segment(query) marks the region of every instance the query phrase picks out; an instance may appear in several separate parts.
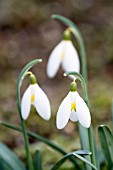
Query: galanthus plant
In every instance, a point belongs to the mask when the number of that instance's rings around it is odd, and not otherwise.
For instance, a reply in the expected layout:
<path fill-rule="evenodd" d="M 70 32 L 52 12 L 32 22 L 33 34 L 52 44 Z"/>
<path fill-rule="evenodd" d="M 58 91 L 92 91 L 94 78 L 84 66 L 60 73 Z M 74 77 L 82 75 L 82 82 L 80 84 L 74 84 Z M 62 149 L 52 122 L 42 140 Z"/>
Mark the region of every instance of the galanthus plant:
<path fill-rule="evenodd" d="M 48 77 L 53 78 L 57 73 L 60 66 L 61 65 L 65 72 L 66 71 L 74 71 L 79 72 L 80 70 L 80 64 L 78 54 L 71 40 L 71 35 L 69 34 L 71 34 L 69 29 L 68 28 L 65 32 L 64 30 L 64 38 L 53 50 L 50 55 L 47 66 L 47 73 Z"/>
<path fill-rule="evenodd" d="M 65 127 L 69 120 L 69 119 L 74 122 L 78 122 L 79 131 L 81 148 L 83 150 L 75 150 L 69 153 L 62 147 L 53 142 L 53 141 L 31 131 L 27 131 L 25 121 L 28 117 L 30 113 L 31 105 L 34 106 L 41 117 L 46 120 L 49 120 L 51 115 L 50 103 L 46 95 L 42 90 L 37 83 L 36 77 L 33 73 L 29 71 L 34 65 L 42 61 L 41 59 L 36 59 L 28 63 L 21 71 L 18 77 L 17 84 L 17 106 L 20 118 L 21 128 L 8 122 L 0 121 L 0 124 L 6 127 L 17 131 L 22 133 L 23 135 L 24 142 L 26 154 L 26 161 L 20 160 L 15 153 L 10 150 L 6 145 L 1 142 L 0 145 L 0 170 L 42 170 L 41 148 L 37 149 L 38 142 L 34 153 L 33 150 L 31 155 L 29 140 L 29 136 L 38 140 L 42 142 L 54 150 L 58 152 L 63 155 L 53 166 L 54 160 L 52 160 L 50 164 L 50 170 L 54 170 L 61 169 L 60 166 L 68 159 L 73 163 L 71 168 L 66 167 L 62 169 L 69 170 L 71 169 L 76 170 L 93 170 L 91 169 L 100 170 L 113 170 L 113 134 L 107 126 L 103 125 L 99 125 L 98 131 L 101 148 L 96 142 L 93 129 L 91 123 L 91 119 L 90 112 L 88 106 L 87 80 L 87 67 L 85 49 L 83 41 L 82 36 L 77 26 L 69 19 L 59 15 L 53 15 L 52 17 L 59 20 L 70 28 L 65 31 L 64 39 L 54 50 L 50 57 L 47 68 L 48 76 L 53 78 L 56 74 L 61 63 L 65 71 L 69 71 L 64 74 L 75 78 L 73 82 L 70 84 L 70 88 L 69 92 L 62 102 L 58 110 L 56 122 L 58 130 Z M 70 30 L 76 39 L 79 47 L 79 52 L 81 59 L 81 74 L 79 73 L 80 69 L 79 61 L 77 53 L 70 39 Z M 30 75 L 30 83 L 21 100 L 21 86 L 26 75 Z M 77 90 L 77 86 L 76 83 L 78 79 L 81 83 L 83 95 L 83 100 L 80 96 Z M 51 150 L 47 150 L 47 157 L 50 153 L 48 152 Z M 112 104 L 112 115 L 113 113 L 113 102 Z M 102 167 L 104 164 L 104 168 Z M 112 123 L 113 126 L 113 120 Z"/>
<path fill-rule="evenodd" d="M 89 128 L 91 123 L 91 119 L 90 112 L 88 107 L 84 101 L 80 96 L 78 92 L 77 93 L 77 88 L 76 83 L 77 82 L 73 81 L 70 86 L 70 90 L 66 97 L 64 99 L 59 107 L 58 111 L 57 116 L 56 122 L 58 130 L 59 129 L 61 129 L 65 127 L 69 120 L 69 119 L 74 122 L 79 121 L 85 128 Z"/>
<path fill-rule="evenodd" d="M 27 72 L 26 75 L 29 74 L 30 74 L 30 84 L 26 91 L 25 92 L 22 98 L 21 107 L 22 118 L 24 119 L 24 120 L 28 118 L 30 111 L 31 105 L 33 105 L 36 109 L 39 114 L 43 119 L 48 120 L 50 119 L 51 113 L 50 104 L 47 96 L 39 86 L 37 83 L 37 81 L 35 75 L 31 72 Z"/>

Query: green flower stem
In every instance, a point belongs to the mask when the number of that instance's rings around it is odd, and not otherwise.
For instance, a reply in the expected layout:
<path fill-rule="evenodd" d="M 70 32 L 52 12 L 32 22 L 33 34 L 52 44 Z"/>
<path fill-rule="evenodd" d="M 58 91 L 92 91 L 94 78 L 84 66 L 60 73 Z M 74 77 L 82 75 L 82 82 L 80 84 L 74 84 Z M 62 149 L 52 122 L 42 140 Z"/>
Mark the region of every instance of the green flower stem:
<path fill-rule="evenodd" d="M 29 131 L 27 131 L 27 134 L 32 137 L 38 139 L 40 141 L 41 141 L 49 146 L 55 150 L 56 150 L 62 154 L 65 155 L 67 154 L 67 152 L 59 146 L 54 143 L 51 141 L 33 132 Z M 19 132 L 22 132 L 22 129 L 16 126 L 3 121 L 0 121 L 0 124 L 8 128 L 10 128 Z M 78 161 L 77 163 L 76 158 L 72 157 L 70 159 L 74 164 L 76 168 L 77 169 L 82 170 L 81 166 L 79 166 Z"/>
<path fill-rule="evenodd" d="M 24 140 L 26 153 L 27 161 L 29 169 L 30 170 L 34 170 L 33 165 L 32 158 L 30 153 L 29 144 L 27 133 L 24 121 L 22 120 L 24 119 L 21 119 L 21 123 L 22 129 Z"/>
<path fill-rule="evenodd" d="M 78 79 L 81 83 L 83 94 L 84 101 L 85 101 L 88 106 L 88 96 L 86 84 L 84 79 L 81 74 L 80 74 L 76 72 L 66 72 L 65 71 L 64 76 L 70 75 L 74 75 L 76 79 Z M 92 154 L 91 156 L 91 160 L 92 164 L 96 166 L 96 160 L 95 155 L 94 144 L 93 135 L 92 128 L 91 125 L 88 129 L 88 134 L 89 140 L 90 150 Z"/>
<path fill-rule="evenodd" d="M 27 161 L 29 169 L 29 170 L 33 170 L 34 169 L 33 166 L 32 160 L 29 147 L 29 143 L 26 129 L 24 121 L 22 118 L 21 113 L 21 108 L 20 110 L 19 114 L 20 112 L 20 117 L 22 129 L 23 137 L 24 137 L 24 141 L 26 153 Z"/>
<path fill-rule="evenodd" d="M 97 164 L 95 156 L 96 154 L 95 155 L 94 143 L 93 134 L 92 127 L 91 125 L 88 129 L 89 142 L 90 146 L 90 150 L 92 153 L 91 157 L 91 161 L 93 164 L 93 165 L 97 166 Z"/>
<path fill-rule="evenodd" d="M 29 169 L 29 170 L 33 170 L 34 169 L 33 166 L 32 158 L 30 153 L 29 144 L 27 133 L 24 121 L 22 117 L 21 110 L 21 103 L 20 90 L 22 83 L 22 82 L 25 77 L 27 72 L 31 67 L 37 63 L 42 61 L 41 59 L 37 59 L 35 60 L 34 60 L 28 63 L 22 70 L 19 75 L 17 82 L 17 105 L 20 117 L 21 122 L 22 130 L 24 141 L 26 153 L 27 161 Z"/>

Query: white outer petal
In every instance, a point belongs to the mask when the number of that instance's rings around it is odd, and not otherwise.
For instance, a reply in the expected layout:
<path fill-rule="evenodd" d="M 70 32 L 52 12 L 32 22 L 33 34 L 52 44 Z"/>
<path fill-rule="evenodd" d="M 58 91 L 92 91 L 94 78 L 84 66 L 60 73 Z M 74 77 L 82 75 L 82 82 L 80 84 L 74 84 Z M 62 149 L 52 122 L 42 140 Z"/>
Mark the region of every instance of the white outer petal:
<path fill-rule="evenodd" d="M 63 45 L 64 41 L 61 41 L 53 50 L 51 54 L 50 55 L 47 65 L 47 73 L 48 77 L 53 78 L 56 74 L 59 68 L 62 61 L 61 59 L 62 55 L 62 53 Z"/>
<path fill-rule="evenodd" d="M 91 118 L 89 109 L 83 99 L 79 96 L 78 92 L 76 92 L 76 100 L 77 106 L 76 110 L 79 121 L 85 128 L 89 128 L 91 123 Z"/>
<path fill-rule="evenodd" d="M 68 123 L 71 111 L 71 103 L 70 92 L 64 99 L 59 107 L 56 120 L 56 125 L 58 129 L 63 129 L 66 125 Z"/>
<path fill-rule="evenodd" d="M 22 98 L 21 105 L 21 111 L 22 117 L 25 121 L 28 117 L 30 112 L 31 104 L 31 85 L 29 85 L 29 86 L 25 92 Z"/>
<path fill-rule="evenodd" d="M 49 120 L 51 116 L 51 112 L 50 105 L 48 98 L 41 88 L 40 88 L 38 84 L 35 84 L 34 86 L 35 90 L 34 94 L 35 98 L 34 102 L 33 106 L 34 105 L 37 111 L 42 118 L 46 120 Z"/>
<path fill-rule="evenodd" d="M 63 66 L 64 71 L 73 71 L 80 72 L 80 64 L 78 54 L 76 50 L 71 41 L 65 41 L 65 49 L 64 50 L 65 54 L 63 55 L 65 55 L 64 59 L 62 63 L 62 68 Z M 69 76 L 72 78 L 73 78 L 73 76 Z"/>
<path fill-rule="evenodd" d="M 78 121 L 77 113 L 73 110 L 72 111 L 70 116 L 70 120 L 74 122 Z"/>

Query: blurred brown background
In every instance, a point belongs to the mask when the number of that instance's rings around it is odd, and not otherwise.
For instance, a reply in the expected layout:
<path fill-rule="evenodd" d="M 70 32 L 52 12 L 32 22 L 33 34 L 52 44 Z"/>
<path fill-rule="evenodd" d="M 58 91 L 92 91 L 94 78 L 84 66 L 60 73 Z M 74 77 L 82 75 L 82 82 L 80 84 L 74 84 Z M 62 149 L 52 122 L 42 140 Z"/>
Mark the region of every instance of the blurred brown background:
<path fill-rule="evenodd" d="M 113 94 L 113 0 L 104 0 L 58 0 L 57 1 L 51 0 L 1 0 L 0 3 L 0 119 L 13 123 L 19 126 L 20 125 L 19 116 L 16 105 L 16 84 L 19 73 L 24 66 L 30 61 L 36 58 L 42 58 L 44 62 L 35 66 L 32 70 L 37 76 L 39 84 L 49 97 L 52 108 L 52 117 L 50 121 L 46 122 L 39 117 L 33 108 L 32 109 L 30 116 L 26 122 L 27 127 L 31 130 L 55 141 L 64 146 L 64 141 L 68 151 L 79 148 L 79 139 L 77 135 L 77 123 L 69 123 L 64 130 L 57 131 L 55 124 L 56 113 L 59 105 L 69 90 L 70 79 L 63 77 L 63 71 L 61 68 L 54 79 L 49 79 L 46 74 L 46 66 L 49 55 L 51 51 L 62 38 L 62 33 L 66 27 L 59 22 L 51 19 L 51 14 L 59 14 L 67 17 L 77 24 L 81 31 L 85 42 L 88 65 L 88 77 L 89 81 L 88 85 L 89 99 L 89 104 L 92 116 L 92 121 L 95 131 L 99 124 L 106 124 L 111 126 L 111 102 Z M 11 148 L 20 147 L 23 143 L 21 134 L 17 133 L 12 130 L 0 127 L 0 139 L 10 146 Z M 29 80 L 26 78 L 22 87 L 22 94 L 28 85 Z M 31 143 L 37 142 L 33 139 L 30 139 Z M 81 91 L 81 87 L 79 87 L 80 93 Z M 40 144 L 37 147 L 41 148 Z"/>

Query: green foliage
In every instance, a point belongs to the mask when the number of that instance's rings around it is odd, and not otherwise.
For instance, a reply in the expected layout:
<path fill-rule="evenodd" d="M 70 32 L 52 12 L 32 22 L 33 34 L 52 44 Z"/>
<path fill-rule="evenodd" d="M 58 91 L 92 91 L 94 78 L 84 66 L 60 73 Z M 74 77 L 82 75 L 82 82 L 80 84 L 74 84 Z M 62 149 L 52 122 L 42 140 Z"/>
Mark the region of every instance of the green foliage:
<path fill-rule="evenodd" d="M 42 164 L 41 153 L 37 149 L 34 155 L 34 161 L 32 161 L 31 153 L 30 153 L 28 137 L 29 136 L 33 137 L 42 142 L 48 145 L 48 146 L 62 154 L 63 154 L 63 157 L 50 169 L 52 170 L 56 170 L 60 168 L 64 162 L 68 159 L 73 163 L 75 169 L 84 170 L 93 170 L 91 169 L 99 170 L 101 165 L 102 161 L 106 162 L 108 169 L 109 170 L 113 170 L 113 136 L 111 132 L 108 127 L 103 125 L 99 126 L 98 131 L 101 147 L 103 152 L 102 156 L 102 153 L 97 145 L 92 126 L 90 128 L 86 129 L 79 124 L 79 129 L 81 144 L 81 148 L 84 150 L 80 150 L 69 153 L 66 152 L 63 148 L 49 140 L 35 133 L 26 130 L 25 124 L 23 118 L 22 120 L 21 111 L 21 103 L 20 90 L 23 80 L 25 77 L 28 70 L 32 68 L 37 63 L 42 61 L 41 59 L 37 59 L 28 63 L 22 70 L 19 75 L 17 83 L 17 105 L 20 116 L 21 124 L 21 128 L 19 128 L 15 126 L 5 122 L 2 122 L 1 120 L 0 124 L 7 127 L 20 132 L 23 133 L 27 161 L 26 168 L 27 166 L 29 170 L 42 170 Z M 57 19 L 68 26 L 70 31 L 74 36 L 79 46 L 82 68 L 82 76 L 78 73 L 74 72 L 66 72 L 65 75 L 73 75 L 79 80 L 80 80 L 82 86 L 84 99 L 87 104 L 88 104 L 87 84 L 87 70 L 86 55 L 85 51 L 84 42 L 81 34 L 78 27 L 70 20 L 69 19 L 59 15 L 53 15 L 52 18 Z M 3 170 L 15 170 L 26 170 L 25 166 L 19 158 L 2 143 L 0 143 L 0 169 Z M 102 102 L 100 102 L 101 97 L 97 102 L 97 103 L 102 104 L 104 100 L 105 101 L 102 96 Z M 112 105 L 112 116 L 113 114 L 113 103 Z M 104 155 L 105 161 L 103 158 L 103 154 Z"/>
<path fill-rule="evenodd" d="M 7 148 L 5 144 L 1 143 L 0 144 L 0 169 L 3 170 L 15 170 L 15 166 L 16 168 L 16 170 L 25 170 L 25 166 L 24 165 L 17 157 L 14 153 L 15 152 L 13 152 Z"/>
<path fill-rule="evenodd" d="M 42 170 L 42 164 L 40 151 L 37 150 L 35 153 L 34 160 L 34 170 Z"/>
<path fill-rule="evenodd" d="M 70 153 L 66 155 L 57 162 L 51 170 L 57 170 L 65 161 L 71 157 L 75 156 L 76 157 L 82 161 L 86 163 L 92 167 L 96 170 L 98 169 L 86 159 L 81 156 L 90 155 L 91 153 L 87 151 L 82 150 L 84 151 L 80 150 L 82 151 L 77 151 Z"/>
<path fill-rule="evenodd" d="M 101 125 L 100 127 L 99 125 L 98 132 L 100 141 L 102 150 L 103 151 L 107 166 L 109 170 L 113 167 L 113 136 L 111 132 L 107 126 Z"/>

